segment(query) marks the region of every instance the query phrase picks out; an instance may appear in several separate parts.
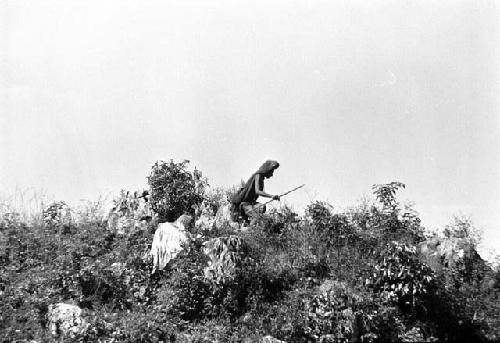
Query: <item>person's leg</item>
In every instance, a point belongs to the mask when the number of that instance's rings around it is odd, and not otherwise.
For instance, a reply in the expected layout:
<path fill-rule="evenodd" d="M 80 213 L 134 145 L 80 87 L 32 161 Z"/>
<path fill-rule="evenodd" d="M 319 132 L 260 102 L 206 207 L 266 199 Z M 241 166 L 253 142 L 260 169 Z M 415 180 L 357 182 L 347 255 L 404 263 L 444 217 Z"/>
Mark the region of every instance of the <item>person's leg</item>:
<path fill-rule="evenodd" d="M 259 203 L 255 203 L 253 204 L 244 202 L 241 205 L 242 214 L 249 219 L 254 219 L 258 217 L 264 213 L 266 209 L 266 206 Z"/>
<path fill-rule="evenodd" d="M 264 214 L 266 211 L 266 205 L 264 204 L 262 205 L 260 205 L 259 209 L 259 213 L 262 214 Z"/>
<path fill-rule="evenodd" d="M 249 219 L 249 218 L 252 214 L 252 204 L 246 202 L 242 202 L 240 205 L 240 216 L 243 221 L 248 223 Z"/>
<path fill-rule="evenodd" d="M 236 222 L 238 222 L 241 214 L 239 213 L 241 212 L 239 208 L 235 205 L 234 204 L 230 204 L 229 206 L 229 210 L 230 216 L 231 221 Z"/>

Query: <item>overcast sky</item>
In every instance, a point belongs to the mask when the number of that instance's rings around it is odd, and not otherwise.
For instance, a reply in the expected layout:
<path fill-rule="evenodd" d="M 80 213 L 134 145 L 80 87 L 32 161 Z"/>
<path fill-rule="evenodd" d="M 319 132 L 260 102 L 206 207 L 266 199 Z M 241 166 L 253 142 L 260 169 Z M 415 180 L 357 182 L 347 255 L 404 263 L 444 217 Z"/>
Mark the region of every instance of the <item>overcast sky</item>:
<path fill-rule="evenodd" d="M 286 201 L 300 209 L 312 200 L 328 200 L 338 209 L 357 203 L 360 198 L 371 193 L 372 184 L 400 181 L 408 185 L 400 199 L 414 201 L 426 227 L 433 228 L 450 223 L 453 214 L 463 213 L 484 229 L 487 244 L 500 247 L 500 210 L 499 1 L 91 1 L 5 1 L 0 1 L 0 190 L 6 194 L 16 187 L 42 189 L 61 200 L 96 199 L 98 194 L 145 187 L 150 168 L 156 160 L 191 160 L 191 165 L 199 168 L 214 186 L 230 186 L 246 178 L 267 159 L 277 159 L 282 165 L 265 187 L 272 193 L 280 193 L 305 182 L 306 188 L 288 196 Z"/>

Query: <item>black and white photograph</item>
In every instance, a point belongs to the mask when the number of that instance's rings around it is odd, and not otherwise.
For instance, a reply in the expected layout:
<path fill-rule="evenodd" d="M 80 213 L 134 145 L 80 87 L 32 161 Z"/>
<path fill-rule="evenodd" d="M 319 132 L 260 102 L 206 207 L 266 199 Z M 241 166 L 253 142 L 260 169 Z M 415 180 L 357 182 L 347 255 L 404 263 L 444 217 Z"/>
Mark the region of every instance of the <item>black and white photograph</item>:
<path fill-rule="evenodd" d="M 0 343 L 120 343 L 180 343 L 500 342 L 500 0 L 119 0 L 0 0 Z"/>

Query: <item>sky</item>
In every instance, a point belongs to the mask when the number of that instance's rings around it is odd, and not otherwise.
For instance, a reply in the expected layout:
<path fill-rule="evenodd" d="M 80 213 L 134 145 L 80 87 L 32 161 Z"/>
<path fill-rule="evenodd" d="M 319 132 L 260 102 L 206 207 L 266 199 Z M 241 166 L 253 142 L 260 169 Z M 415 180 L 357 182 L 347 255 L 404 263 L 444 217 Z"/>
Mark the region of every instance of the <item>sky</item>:
<path fill-rule="evenodd" d="M 7 194 L 15 189 L 42 189 L 54 198 L 72 202 L 144 187 L 155 160 L 191 160 L 190 166 L 201 170 L 212 186 L 228 187 L 247 179 L 266 159 L 278 160 L 281 166 L 266 184 L 267 192 L 280 194 L 305 182 L 306 186 L 283 199 L 299 210 L 315 199 L 328 201 L 338 210 L 358 204 L 361 198 L 371 195 L 371 185 L 399 181 L 407 184 L 399 199 L 414 202 L 424 226 L 436 229 L 452 222 L 453 215 L 468 215 L 483 232 L 486 246 L 500 250 L 500 210 L 499 1 L 131 1 L 41 1 L 1 0 L 0 13 L 0 192 Z"/>

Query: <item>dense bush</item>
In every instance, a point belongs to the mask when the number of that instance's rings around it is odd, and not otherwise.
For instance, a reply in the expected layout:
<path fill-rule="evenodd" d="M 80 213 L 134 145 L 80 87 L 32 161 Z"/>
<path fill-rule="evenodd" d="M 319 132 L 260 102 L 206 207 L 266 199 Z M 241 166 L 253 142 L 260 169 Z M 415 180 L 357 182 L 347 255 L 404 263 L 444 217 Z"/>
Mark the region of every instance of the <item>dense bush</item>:
<path fill-rule="evenodd" d="M 406 311 L 414 310 L 421 303 L 420 298 L 424 295 L 434 291 L 435 285 L 435 276 L 432 270 L 419 260 L 416 252 L 416 248 L 403 243 L 395 242 L 390 242 L 383 250 L 379 251 L 376 261 L 373 266 L 373 273 L 366 281 L 366 285 L 388 302 L 392 302 L 398 304 L 400 308 Z"/>
<path fill-rule="evenodd" d="M 162 161 L 158 161 L 153 165 L 150 176 L 147 178 L 151 190 L 150 199 L 152 208 L 159 216 L 163 220 L 171 222 L 175 220 L 181 215 L 187 213 L 194 215 L 195 206 L 201 204 L 204 198 L 204 194 L 207 183 L 200 171 L 196 169 L 192 172 L 187 169 L 189 162 L 188 160 L 178 163 L 171 160 L 168 162 Z"/>

